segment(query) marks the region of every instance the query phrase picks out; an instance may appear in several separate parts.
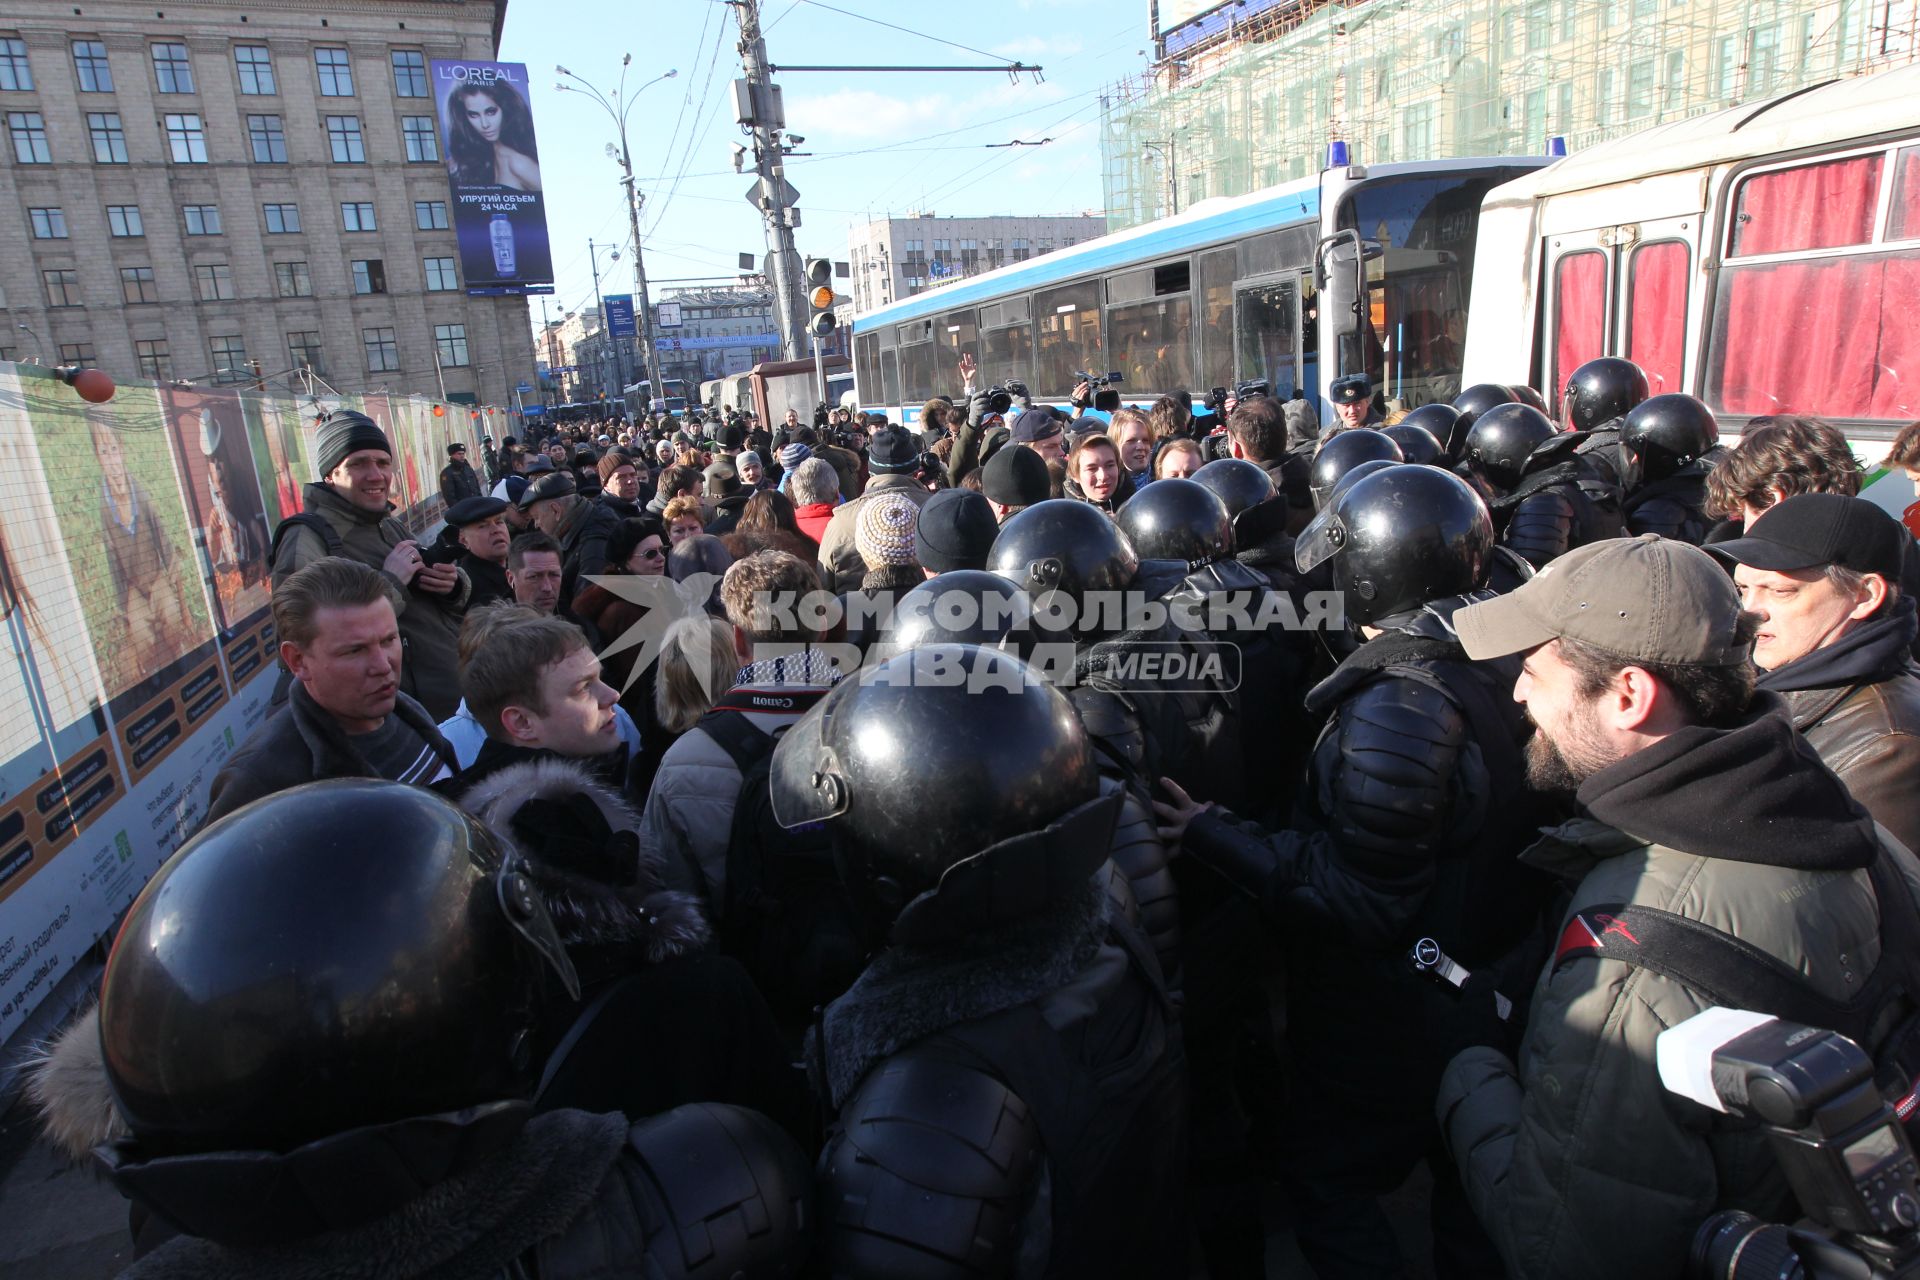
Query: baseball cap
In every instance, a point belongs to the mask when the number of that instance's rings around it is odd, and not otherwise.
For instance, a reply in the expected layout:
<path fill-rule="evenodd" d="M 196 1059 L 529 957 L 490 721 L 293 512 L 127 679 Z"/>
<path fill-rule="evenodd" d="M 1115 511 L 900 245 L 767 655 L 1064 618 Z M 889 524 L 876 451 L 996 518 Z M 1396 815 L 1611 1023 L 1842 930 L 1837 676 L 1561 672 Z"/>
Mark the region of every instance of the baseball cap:
<path fill-rule="evenodd" d="M 989 500 L 1011 507 L 1031 506 L 1047 499 L 1051 493 L 1051 479 L 1044 460 L 1030 449 L 1009 446 L 999 449 L 982 467 L 982 492 Z"/>
<path fill-rule="evenodd" d="M 916 531 L 916 560 L 924 568 L 939 573 L 962 569 L 984 569 L 999 528 L 991 506 L 980 493 L 963 488 L 938 491 L 930 496 L 920 510 Z"/>
<path fill-rule="evenodd" d="M 1365 375 L 1355 374 L 1336 379 L 1329 387 L 1329 397 L 1335 404 L 1352 404 L 1371 398 L 1372 388 L 1370 381 Z"/>
<path fill-rule="evenodd" d="M 870 471 L 895 472 L 908 470 L 916 465 L 921 451 L 919 441 L 901 427 L 887 427 L 873 433 L 867 451 Z"/>
<path fill-rule="evenodd" d="M 1751 646 L 1738 638 L 1739 595 L 1727 573 L 1705 552 L 1689 544 L 1649 534 L 1634 539 L 1605 539 L 1567 552 L 1509 594 L 1469 606 L 1456 613 L 1453 622 L 1468 657 L 1478 660 L 1518 653 L 1563 637 L 1633 661 L 1692 666 L 1734 666 L 1748 661 Z"/>
<path fill-rule="evenodd" d="M 1046 408 L 1034 408 L 1023 411 L 1014 421 L 1011 431 L 1012 440 L 1019 443 L 1032 443 L 1053 438 L 1064 432 L 1063 424 Z"/>
<path fill-rule="evenodd" d="M 1826 493 L 1806 493 L 1784 499 L 1765 511 L 1742 536 L 1704 548 L 1711 554 L 1758 570 L 1790 572 L 1835 565 L 1861 573 L 1873 573 L 1897 584 L 1911 538 L 1903 526 L 1875 504 L 1856 497 Z"/>

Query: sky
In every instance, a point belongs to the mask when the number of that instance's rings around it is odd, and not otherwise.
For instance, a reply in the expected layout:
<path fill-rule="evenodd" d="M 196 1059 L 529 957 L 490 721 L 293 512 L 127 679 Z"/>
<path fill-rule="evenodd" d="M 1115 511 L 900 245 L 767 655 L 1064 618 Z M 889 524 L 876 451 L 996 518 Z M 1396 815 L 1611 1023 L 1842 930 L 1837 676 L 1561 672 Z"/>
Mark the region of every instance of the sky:
<path fill-rule="evenodd" d="M 890 0 L 762 0 L 762 21 L 772 64 L 984 66 L 1017 60 L 1044 69 L 1013 83 L 1005 73 L 780 73 L 788 131 L 806 139 L 787 163 L 787 179 L 799 192 L 801 255 L 848 258 L 848 227 L 920 210 L 952 216 L 1078 214 L 1103 208 L 1098 112 L 1103 89 L 1146 68 L 1149 45 L 1147 5 L 1140 0 L 970 0 L 964 6 Z M 755 175 L 732 172 L 730 144 L 747 141 L 733 118 L 731 82 L 741 77 L 736 10 L 718 0 L 514 0 L 508 8 L 499 59 L 527 63 L 557 285 L 547 309 L 555 320 L 594 299 L 588 242 L 619 248 L 630 239 L 619 166 L 604 153 L 616 134 L 607 113 L 589 97 L 555 90 L 559 64 L 611 94 L 628 52 L 628 137 L 643 202 L 641 224 L 652 297 L 673 277 L 733 276 L 739 253 L 765 254 L 764 223 L 746 197 Z M 632 293 L 630 256 L 614 262 L 600 249 L 602 293 Z M 1053 138 L 1041 147 L 989 148 L 987 144 Z M 538 326 L 542 305 L 531 298 L 531 323 Z M 678 75 L 632 92 L 672 68 Z"/>

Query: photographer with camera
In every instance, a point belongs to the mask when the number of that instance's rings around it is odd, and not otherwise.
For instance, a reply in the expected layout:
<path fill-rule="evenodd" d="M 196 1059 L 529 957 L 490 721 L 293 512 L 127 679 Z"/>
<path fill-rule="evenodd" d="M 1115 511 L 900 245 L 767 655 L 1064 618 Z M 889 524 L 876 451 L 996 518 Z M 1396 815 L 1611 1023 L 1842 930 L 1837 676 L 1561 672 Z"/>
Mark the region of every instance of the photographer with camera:
<path fill-rule="evenodd" d="M 960 487 L 967 475 L 982 466 L 1008 442 L 1011 435 L 1006 421 L 1015 411 L 1015 404 L 1030 405 L 1030 397 L 1025 384 L 1015 379 L 977 390 L 978 367 L 970 353 L 962 356 L 958 364 L 966 404 L 964 421 L 956 426 L 951 415 L 947 424 L 953 431 L 954 441 L 948 462 L 948 480 L 951 487 Z"/>
<path fill-rule="evenodd" d="M 1851 1012 L 1876 1033 L 1910 1002 L 1915 869 L 1912 856 L 1878 829 L 1792 727 L 1774 694 L 1755 694 L 1754 615 L 1743 613 L 1731 580 L 1705 551 L 1650 535 L 1580 546 L 1514 592 L 1461 610 L 1453 621 L 1469 658 L 1526 655 L 1514 693 L 1535 725 L 1526 770 L 1535 789 L 1572 791 L 1578 815 L 1523 852 L 1521 862 L 1575 883 L 1554 953 L 1533 988 L 1521 1043 L 1498 1015 L 1491 971 L 1474 975 L 1430 1032 L 1445 1066 L 1435 1110 L 1470 1197 L 1514 1280 L 1683 1276 L 1695 1228 L 1715 1208 L 1736 1207 L 1779 1216 L 1789 1203 L 1762 1133 L 1685 1114 L 1666 1100 L 1655 1065 L 1658 1035 L 1721 1001 L 1708 965 L 1731 951 L 1771 985 Z"/>

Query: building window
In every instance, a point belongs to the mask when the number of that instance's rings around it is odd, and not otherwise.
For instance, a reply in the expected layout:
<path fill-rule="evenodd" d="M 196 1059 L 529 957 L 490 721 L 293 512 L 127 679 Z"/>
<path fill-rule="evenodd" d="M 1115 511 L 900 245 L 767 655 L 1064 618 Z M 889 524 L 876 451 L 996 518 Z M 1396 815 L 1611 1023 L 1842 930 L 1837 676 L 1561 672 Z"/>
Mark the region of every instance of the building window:
<path fill-rule="evenodd" d="M 1686 86 L 1685 81 L 1685 53 L 1677 50 L 1668 53 L 1666 57 L 1663 111 L 1674 111 L 1681 107 Z"/>
<path fill-rule="evenodd" d="M 112 205 L 106 207 L 111 235 L 115 237 L 139 237 L 144 235 L 143 222 L 138 205 Z"/>
<path fill-rule="evenodd" d="M 87 113 L 86 117 L 94 162 L 101 164 L 127 164 L 129 159 L 124 132 L 120 116 L 116 113 Z"/>
<path fill-rule="evenodd" d="M 357 116 L 327 116 L 325 122 L 330 144 L 332 159 L 334 163 L 364 163 L 366 159 L 360 121 Z"/>
<path fill-rule="evenodd" d="M 238 46 L 235 50 L 235 59 L 241 94 L 251 96 L 275 95 L 277 88 L 271 54 L 268 48 L 261 46 Z"/>
<path fill-rule="evenodd" d="M 221 383 L 243 381 L 248 375 L 244 337 L 240 335 L 217 335 L 210 338 L 214 381 Z"/>
<path fill-rule="evenodd" d="M 190 94 L 195 92 L 194 80 L 186 46 L 179 43 L 160 43 L 152 46 L 151 50 L 159 93 L 165 94 Z"/>
<path fill-rule="evenodd" d="M 1747 97 L 1757 97 L 1773 91 L 1775 78 L 1779 68 L 1781 24 L 1777 22 L 1752 27 L 1749 34 Z"/>
<path fill-rule="evenodd" d="M 424 98 L 428 96 L 427 74 L 424 56 L 421 52 L 397 50 L 391 54 L 396 96 L 406 98 Z"/>
<path fill-rule="evenodd" d="M 362 329 L 367 368 L 369 373 L 396 372 L 401 368 L 394 329 L 390 327 Z"/>
<path fill-rule="evenodd" d="M 142 377 L 156 381 L 166 380 L 170 371 L 170 356 L 168 340 L 163 339 L 150 340 L 136 340 L 135 345 L 137 370 Z"/>
<path fill-rule="evenodd" d="M 1410 104 L 1403 113 L 1402 139 L 1402 153 L 1412 159 L 1426 159 L 1434 156 L 1434 105 L 1430 102 Z"/>
<path fill-rule="evenodd" d="M 416 217 L 416 227 L 420 230 L 443 230 L 449 227 L 448 213 L 446 202 L 436 200 L 432 201 L 416 201 L 414 205 Z"/>
<path fill-rule="evenodd" d="M 318 72 L 320 95 L 330 97 L 351 97 L 354 92 L 349 56 L 346 49 L 322 48 L 315 50 L 315 64 Z"/>
<path fill-rule="evenodd" d="M 164 117 L 172 161 L 177 164 L 204 164 L 208 162 L 204 130 L 201 118 L 198 114 L 169 114 Z"/>
<path fill-rule="evenodd" d="M 71 45 L 80 91 L 110 93 L 115 90 L 104 42 L 92 40 L 77 40 Z"/>
<path fill-rule="evenodd" d="M 433 162 L 439 159 L 434 119 L 427 116 L 409 116 L 402 119 L 403 134 L 407 161 L 412 162 Z"/>
<path fill-rule="evenodd" d="M 225 263 L 198 264 L 193 268 L 200 301 L 216 301 L 233 300 L 235 296 L 230 267 Z"/>
<path fill-rule="evenodd" d="M 17 164 L 51 164 L 51 156 L 43 119 L 39 112 L 11 112 L 6 116 Z"/>
<path fill-rule="evenodd" d="M 124 302 L 130 304 L 158 302 L 158 297 L 152 267 L 121 267 L 120 272 Z"/>
<path fill-rule="evenodd" d="M 386 285 L 383 260 L 354 260 L 351 265 L 354 293 L 360 295 L 386 293 Z"/>
<path fill-rule="evenodd" d="M 49 307 L 73 307 L 81 305 L 80 289 L 76 269 L 51 269 L 42 271 Z"/>
<path fill-rule="evenodd" d="M 426 291 L 454 291 L 459 287 L 455 269 L 455 260 L 451 257 L 431 257 L 424 259 Z"/>
<path fill-rule="evenodd" d="M 469 363 L 465 324 L 434 325 L 434 338 L 437 358 L 441 367 L 451 368 L 464 367 Z"/>
<path fill-rule="evenodd" d="M 25 42 L 17 37 L 0 37 L 0 91 L 31 92 L 34 88 Z"/>
<path fill-rule="evenodd" d="M 376 230 L 376 217 L 373 202 L 341 202 L 341 207 L 343 230 L 349 232 L 371 232 Z"/>
<path fill-rule="evenodd" d="M 246 119 L 253 163 L 262 164 L 287 164 L 288 157 L 282 118 L 278 115 L 248 115 Z"/>
<path fill-rule="evenodd" d="M 33 239 L 68 239 L 68 232 L 62 209 L 56 207 L 37 207 L 29 209 Z"/>
<path fill-rule="evenodd" d="M 301 229 L 299 212 L 297 204 L 267 204 L 263 206 L 266 229 L 269 234 L 285 234 L 298 233 Z"/>
<path fill-rule="evenodd" d="M 94 365 L 97 361 L 93 343 L 68 343 L 59 346 L 61 363 L 71 365 Z"/>
<path fill-rule="evenodd" d="M 222 225 L 217 205 L 183 205 L 183 212 L 186 234 L 193 236 L 209 236 L 222 234 Z"/>
<path fill-rule="evenodd" d="M 321 336 L 318 331 L 299 331 L 287 334 L 290 362 L 293 367 L 307 369 L 324 374 L 325 370 L 322 351 Z"/>
<path fill-rule="evenodd" d="M 308 264 L 303 261 L 274 263 L 278 295 L 283 298 L 304 297 L 312 296 L 312 286 Z"/>

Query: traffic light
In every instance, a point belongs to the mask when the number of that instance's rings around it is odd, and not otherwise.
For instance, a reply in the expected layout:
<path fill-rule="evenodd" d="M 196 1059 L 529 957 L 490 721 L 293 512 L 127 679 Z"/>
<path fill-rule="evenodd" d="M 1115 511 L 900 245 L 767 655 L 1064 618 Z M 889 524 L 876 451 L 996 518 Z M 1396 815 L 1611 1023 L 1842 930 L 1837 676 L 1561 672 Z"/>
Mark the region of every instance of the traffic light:
<path fill-rule="evenodd" d="M 809 331 L 813 336 L 823 338 L 833 332 L 837 323 L 832 309 L 837 299 L 832 287 L 833 265 L 830 260 L 817 258 L 806 261 L 805 270 L 808 301 L 813 313 L 809 322 Z"/>

